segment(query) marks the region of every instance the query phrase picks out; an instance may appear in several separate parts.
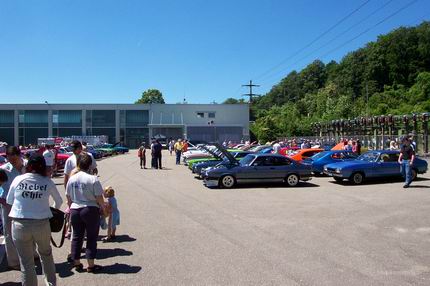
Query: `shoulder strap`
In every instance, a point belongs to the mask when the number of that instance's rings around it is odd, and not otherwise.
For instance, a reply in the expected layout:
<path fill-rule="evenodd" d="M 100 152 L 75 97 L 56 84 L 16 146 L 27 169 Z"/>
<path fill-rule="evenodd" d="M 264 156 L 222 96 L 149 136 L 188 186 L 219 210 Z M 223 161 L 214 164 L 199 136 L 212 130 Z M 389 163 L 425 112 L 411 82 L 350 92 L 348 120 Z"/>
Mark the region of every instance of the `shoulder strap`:
<path fill-rule="evenodd" d="M 65 237 L 67 229 L 67 225 L 69 221 L 69 214 L 66 214 L 65 217 L 65 221 L 63 227 L 63 229 L 61 233 L 61 238 L 60 243 L 57 247 L 57 245 L 53 239 L 51 234 L 51 239 L 50 239 L 53 246 L 57 248 L 61 248 L 63 246 L 65 239 Z"/>

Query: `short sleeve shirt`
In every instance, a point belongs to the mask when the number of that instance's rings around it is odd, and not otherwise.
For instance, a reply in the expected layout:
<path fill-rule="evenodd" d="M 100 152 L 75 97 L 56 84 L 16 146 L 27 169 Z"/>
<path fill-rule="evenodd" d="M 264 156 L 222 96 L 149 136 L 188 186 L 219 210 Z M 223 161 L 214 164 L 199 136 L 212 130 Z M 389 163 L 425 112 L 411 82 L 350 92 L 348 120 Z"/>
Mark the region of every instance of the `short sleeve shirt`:
<path fill-rule="evenodd" d="M 5 170 L 7 175 L 8 179 L 2 186 L 3 190 L 1 197 L 2 198 L 6 199 L 10 186 L 13 180 L 18 176 L 25 172 L 25 170 L 24 166 L 22 170 L 18 170 L 15 168 L 14 168 L 12 164 L 8 162 L 2 166 L 0 166 L 0 170 L 1 169 Z"/>
<path fill-rule="evenodd" d="M 97 177 L 84 172 L 80 171 L 69 179 L 66 188 L 66 194 L 72 199 L 71 209 L 77 209 L 87 207 L 98 207 L 96 199 L 97 196 L 101 196 L 103 193 L 103 189 Z"/>
<path fill-rule="evenodd" d="M 409 146 L 403 145 L 400 152 L 403 156 L 402 157 L 403 160 L 411 160 L 412 156 L 415 155 L 414 149 L 410 144 Z"/>
<path fill-rule="evenodd" d="M 64 172 L 64 174 L 69 175 L 70 175 L 74 168 L 75 169 L 77 166 L 77 156 L 74 154 L 68 158 L 65 163 Z M 92 154 L 88 153 L 92 159 L 92 163 L 90 169 L 90 170 L 94 170 L 97 166 L 96 162 Z"/>
<path fill-rule="evenodd" d="M 46 164 L 46 166 L 52 167 L 54 164 L 54 154 L 53 152 L 49 150 L 45 150 L 43 153 L 43 156 L 45 160 Z"/>

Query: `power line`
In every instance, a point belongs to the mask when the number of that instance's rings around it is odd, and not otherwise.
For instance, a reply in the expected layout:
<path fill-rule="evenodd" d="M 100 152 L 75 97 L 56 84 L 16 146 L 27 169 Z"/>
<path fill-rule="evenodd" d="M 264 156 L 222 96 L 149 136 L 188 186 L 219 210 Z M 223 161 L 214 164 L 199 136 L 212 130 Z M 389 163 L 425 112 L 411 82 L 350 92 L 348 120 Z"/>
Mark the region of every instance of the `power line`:
<path fill-rule="evenodd" d="M 257 94 L 254 94 L 253 91 L 253 87 L 259 87 L 260 85 L 253 84 L 252 81 L 251 79 L 249 82 L 249 84 L 242 85 L 242 87 L 249 87 L 249 93 L 241 95 L 244 96 L 248 96 L 249 98 L 249 103 L 252 103 L 253 101 L 253 97 L 257 96 L 261 96 Z"/>
<path fill-rule="evenodd" d="M 333 25 L 328 29 L 318 36 L 313 40 L 302 48 L 298 50 L 290 56 L 279 63 L 273 67 L 269 69 L 255 78 L 259 79 L 267 74 L 273 72 L 271 71 L 275 70 L 294 57 L 299 54 L 304 50 L 312 45 L 317 41 L 327 34 L 350 17 L 371 1 L 372 0 L 367 0 L 364 2 L 359 6 L 341 19 Z"/>
<path fill-rule="evenodd" d="M 389 0 L 384 4 L 380 7 L 376 9 L 372 12 L 359 21 L 355 23 L 348 28 L 342 32 L 338 34 L 321 46 L 315 49 L 311 52 L 302 57 L 296 61 L 292 64 L 289 66 L 291 67 L 295 65 L 308 57 L 318 51 L 332 43 L 339 38 L 345 34 L 371 17 L 375 14 L 383 9 L 387 6 L 392 2 L 395 0 Z M 279 74 L 279 72 L 277 72 L 277 73 L 270 76 L 267 76 L 260 80 L 265 81 L 266 81 L 274 76 Z M 280 70 L 280 72 L 284 72 L 287 68 Z"/>
<path fill-rule="evenodd" d="M 419 0 L 414 0 L 403 6 L 391 14 L 381 20 L 372 26 L 359 33 L 359 34 L 330 50 L 319 57 L 317 58 L 322 58 L 339 49 L 350 43 L 361 36 L 380 25 L 381 24 L 393 17 L 413 4 Z"/>

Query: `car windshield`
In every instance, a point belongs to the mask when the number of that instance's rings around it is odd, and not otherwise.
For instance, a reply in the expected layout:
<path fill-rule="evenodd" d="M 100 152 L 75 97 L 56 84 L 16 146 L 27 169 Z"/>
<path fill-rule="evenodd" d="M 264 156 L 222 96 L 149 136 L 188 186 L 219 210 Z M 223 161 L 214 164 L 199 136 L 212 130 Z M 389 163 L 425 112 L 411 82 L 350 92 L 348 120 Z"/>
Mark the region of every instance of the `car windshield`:
<path fill-rule="evenodd" d="M 325 151 L 322 152 L 318 153 L 314 155 L 311 157 L 309 157 L 313 160 L 316 160 L 321 158 L 325 156 L 325 155 L 329 153 Z"/>
<path fill-rule="evenodd" d="M 255 156 L 253 155 L 248 155 L 246 156 L 239 161 L 240 165 L 243 166 L 249 166 L 252 161 L 254 160 Z"/>
<path fill-rule="evenodd" d="M 358 157 L 357 160 L 372 162 L 375 162 L 377 159 L 379 155 L 378 153 L 370 152 L 368 153 L 366 153 Z"/>

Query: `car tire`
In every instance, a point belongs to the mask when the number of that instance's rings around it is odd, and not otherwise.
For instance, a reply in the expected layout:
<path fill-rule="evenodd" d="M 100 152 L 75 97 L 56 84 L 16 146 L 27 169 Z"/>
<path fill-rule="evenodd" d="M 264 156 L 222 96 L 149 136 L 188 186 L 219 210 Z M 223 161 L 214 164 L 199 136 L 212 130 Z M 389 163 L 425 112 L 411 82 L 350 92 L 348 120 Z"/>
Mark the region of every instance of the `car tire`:
<path fill-rule="evenodd" d="M 235 186 L 236 182 L 235 178 L 231 175 L 225 175 L 221 177 L 219 183 L 220 187 L 230 189 L 228 188 L 233 188 Z"/>
<path fill-rule="evenodd" d="M 298 185 L 299 181 L 299 178 L 297 174 L 289 174 L 285 179 L 285 183 L 290 187 L 294 187 Z"/>
<path fill-rule="evenodd" d="M 363 183 L 364 179 L 364 177 L 363 173 L 359 172 L 354 172 L 356 173 L 353 173 L 349 179 L 349 181 L 355 185 L 359 185 Z"/>
<path fill-rule="evenodd" d="M 343 178 L 339 177 L 334 177 L 334 179 L 335 181 L 341 183 L 339 182 L 343 182 Z"/>

